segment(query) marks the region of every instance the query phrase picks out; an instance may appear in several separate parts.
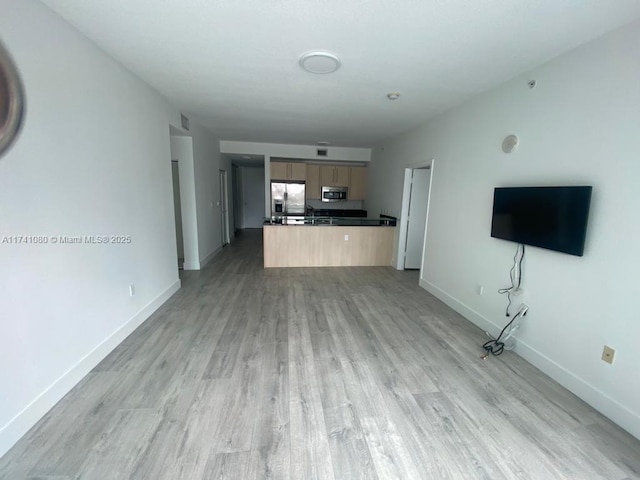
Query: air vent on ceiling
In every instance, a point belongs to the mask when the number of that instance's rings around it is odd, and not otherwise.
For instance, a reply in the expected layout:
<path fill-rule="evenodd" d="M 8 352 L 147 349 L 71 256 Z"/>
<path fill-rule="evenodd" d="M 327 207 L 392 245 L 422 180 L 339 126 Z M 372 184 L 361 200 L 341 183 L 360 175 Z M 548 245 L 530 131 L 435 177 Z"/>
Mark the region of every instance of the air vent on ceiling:
<path fill-rule="evenodd" d="M 324 148 L 318 148 L 317 151 L 317 156 L 327 157 L 328 153 L 328 149 Z"/>

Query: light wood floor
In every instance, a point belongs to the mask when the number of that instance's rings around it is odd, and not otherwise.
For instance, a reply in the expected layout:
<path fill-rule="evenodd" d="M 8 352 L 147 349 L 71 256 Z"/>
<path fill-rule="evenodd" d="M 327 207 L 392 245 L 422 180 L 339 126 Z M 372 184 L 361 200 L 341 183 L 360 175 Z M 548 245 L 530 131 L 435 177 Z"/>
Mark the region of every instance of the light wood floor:
<path fill-rule="evenodd" d="M 481 361 L 479 345 L 485 341 L 485 334 L 417 286 L 417 272 L 400 272 L 383 267 L 262 270 L 261 231 L 246 231 L 202 272 L 184 272 L 183 288 L 97 367 L 0 460 L 0 479 L 293 479 L 555 479 L 640 479 L 640 443 L 513 353 Z"/>

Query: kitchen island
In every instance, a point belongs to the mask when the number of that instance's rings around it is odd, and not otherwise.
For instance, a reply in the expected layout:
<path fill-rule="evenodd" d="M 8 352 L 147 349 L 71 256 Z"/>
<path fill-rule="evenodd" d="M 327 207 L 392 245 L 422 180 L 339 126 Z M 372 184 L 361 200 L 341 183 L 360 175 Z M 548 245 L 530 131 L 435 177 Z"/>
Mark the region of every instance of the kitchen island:
<path fill-rule="evenodd" d="M 395 221 L 387 219 L 316 217 L 272 217 L 266 220 L 263 228 L 264 268 L 283 267 L 371 266 L 387 266 L 391 264 L 392 252 L 395 235 Z"/>

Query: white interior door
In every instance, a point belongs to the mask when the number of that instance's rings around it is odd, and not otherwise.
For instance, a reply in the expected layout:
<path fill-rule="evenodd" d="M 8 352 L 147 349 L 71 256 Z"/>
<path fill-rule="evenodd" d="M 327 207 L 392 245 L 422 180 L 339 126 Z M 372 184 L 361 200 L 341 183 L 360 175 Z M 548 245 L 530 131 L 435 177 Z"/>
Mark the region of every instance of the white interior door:
<path fill-rule="evenodd" d="M 429 185 L 431 170 L 426 169 L 414 169 L 412 173 L 411 189 L 409 207 L 404 269 L 420 269 L 422 265 L 422 261 L 426 223 L 428 201 L 429 195 Z"/>

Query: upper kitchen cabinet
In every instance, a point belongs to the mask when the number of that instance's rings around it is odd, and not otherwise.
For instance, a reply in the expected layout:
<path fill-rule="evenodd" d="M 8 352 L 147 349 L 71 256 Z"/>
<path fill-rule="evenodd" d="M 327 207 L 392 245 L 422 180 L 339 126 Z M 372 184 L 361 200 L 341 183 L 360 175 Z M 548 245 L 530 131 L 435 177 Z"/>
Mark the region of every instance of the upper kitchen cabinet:
<path fill-rule="evenodd" d="M 320 165 L 308 164 L 306 167 L 306 193 L 307 199 L 314 199 L 318 200 L 321 199 Z"/>
<path fill-rule="evenodd" d="M 324 166 L 320 166 L 320 176 L 321 186 L 338 186 L 349 187 L 350 167 L 336 166 Z"/>
<path fill-rule="evenodd" d="M 349 200 L 366 200 L 366 167 L 350 167 L 350 179 L 348 195 Z"/>
<path fill-rule="evenodd" d="M 271 180 L 281 180 L 304 181 L 306 180 L 306 164 L 302 163 L 296 163 L 271 161 L 270 165 L 271 171 Z"/>

